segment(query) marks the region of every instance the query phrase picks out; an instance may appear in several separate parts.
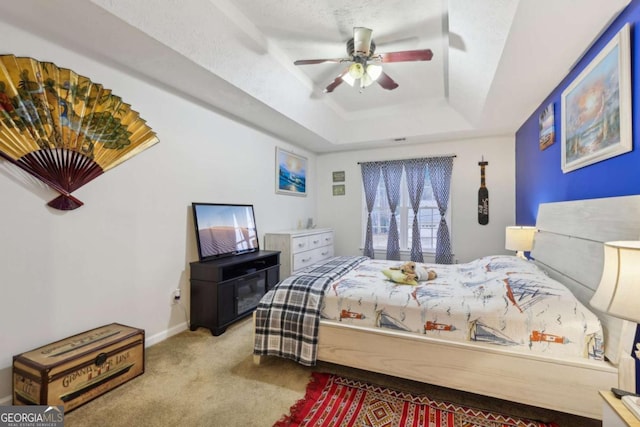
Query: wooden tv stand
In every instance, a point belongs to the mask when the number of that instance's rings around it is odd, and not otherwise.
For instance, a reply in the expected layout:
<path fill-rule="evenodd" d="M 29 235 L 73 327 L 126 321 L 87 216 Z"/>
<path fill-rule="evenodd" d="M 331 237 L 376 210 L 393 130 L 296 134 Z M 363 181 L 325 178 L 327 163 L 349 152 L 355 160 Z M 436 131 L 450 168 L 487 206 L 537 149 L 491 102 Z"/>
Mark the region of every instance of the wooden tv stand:
<path fill-rule="evenodd" d="M 264 294 L 279 282 L 279 251 L 258 251 L 256 252 L 201 262 L 190 262 L 190 328 L 193 332 L 199 327 L 206 327 L 216 336 L 224 333 L 228 325 L 248 315 L 257 307 L 258 303 Z"/>

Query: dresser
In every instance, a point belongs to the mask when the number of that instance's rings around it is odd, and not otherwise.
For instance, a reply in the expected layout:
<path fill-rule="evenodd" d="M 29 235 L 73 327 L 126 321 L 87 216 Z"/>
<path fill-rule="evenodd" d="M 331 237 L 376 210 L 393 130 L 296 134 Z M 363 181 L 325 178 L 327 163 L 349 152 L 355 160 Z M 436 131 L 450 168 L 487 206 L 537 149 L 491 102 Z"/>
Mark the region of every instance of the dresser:
<path fill-rule="evenodd" d="M 280 280 L 281 280 L 302 269 L 334 255 L 333 236 L 333 230 L 328 228 L 320 228 L 316 229 L 292 230 L 279 232 L 267 233 L 264 235 L 265 250 L 281 251 L 280 262 Z"/>

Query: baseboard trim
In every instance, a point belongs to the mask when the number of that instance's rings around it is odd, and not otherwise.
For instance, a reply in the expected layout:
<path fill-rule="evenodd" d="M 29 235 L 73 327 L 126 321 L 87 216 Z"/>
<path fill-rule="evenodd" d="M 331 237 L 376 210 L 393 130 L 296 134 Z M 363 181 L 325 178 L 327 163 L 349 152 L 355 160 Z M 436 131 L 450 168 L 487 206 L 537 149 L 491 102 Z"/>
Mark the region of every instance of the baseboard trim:
<path fill-rule="evenodd" d="M 173 327 L 153 335 L 145 338 L 145 347 L 149 347 L 153 345 L 163 341 L 172 336 L 184 331 L 188 329 L 188 325 L 186 321 Z"/>

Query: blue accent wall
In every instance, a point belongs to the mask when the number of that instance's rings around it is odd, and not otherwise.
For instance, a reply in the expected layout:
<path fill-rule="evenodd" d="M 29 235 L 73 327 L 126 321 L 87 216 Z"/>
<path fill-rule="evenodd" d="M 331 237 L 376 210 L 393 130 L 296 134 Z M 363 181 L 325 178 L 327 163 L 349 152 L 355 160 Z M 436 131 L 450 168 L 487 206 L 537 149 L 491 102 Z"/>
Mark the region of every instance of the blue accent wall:
<path fill-rule="evenodd" d="M 549 202 L 640 194 L 640 149 L 638 137 L 640 133 L 640 80 L 635 76 L 640 70 L 640 27 L 640 0 L 633 0 L 612 23 L 564 79 L 520 128 L 516 134 L 516 225 L 535 225 L 538 205 L 545 202 Z M 561 96 L 563 91 L 580 73 L 626 23 L 630 23 L 632 99 L 632 130 L 633 148 L 630 152 L 563 174 L 561 166 Z M 549 103 L 554 103 L 555 131 L 555 143 L 541 152 L 539 146 L 539 116 Z M 636 392 L 640 393 L 640 359 L 636 357 L 632 349 L 631 356 L 636 359 Z M 636 329 L 635 343 L 640 342 L 640 323 Z M 541 66 L 545 65 L 542 57 Z"/>
<path fill-rule="evenodd" d="M 633 0 L 611 24 L 571 71 L 521 127 L 516 133 L 516 224 L 521 225 L 534 225 L 539 203 L 560 201 L 640 194 L 640 149 L 638 137 L 640 133 L 640 118 L 638 104 L 640 97 L 640 80 L 635 77 L 639 70 L 640 50 L 640 0 Z M 633 151 L 563 174 L 561 166 L 561 96 L 563 91 L 580 73 L 626 23 L 630 23 L 631 46 L 632 114 Z M 539 115 L 549 103 L 554 103 L 555 129 L 555 143 L 542 152 L 539 147 Z M 540 58 L 540 66 L 544 67 L 544 58 Z M 570 31 L 569 24 L 566 31 Z"/>

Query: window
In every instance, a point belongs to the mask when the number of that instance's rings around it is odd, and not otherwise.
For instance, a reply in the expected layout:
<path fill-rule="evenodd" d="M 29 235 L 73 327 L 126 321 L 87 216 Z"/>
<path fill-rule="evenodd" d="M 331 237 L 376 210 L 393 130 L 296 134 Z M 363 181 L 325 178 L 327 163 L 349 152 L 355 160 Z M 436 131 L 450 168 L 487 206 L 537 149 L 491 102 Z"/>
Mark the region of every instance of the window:
<path fill-rule="evenodd" d="M 434 197 L 428 173 L 426 173 L 424 187 L 418 213 L 422 250 L 426 252 L 435 252 L 438 226 L 440 221 L 440 216 L 436 201 Z M 384 181 L 381 176 L 377 189 L 375 204 L 371 214 L 372 220 L 373 246 L 375 250 L 386 251 L 388 234 L 391 215 L 387 199 Z M 412 228 L 414 214 L 408 193 L 405 174 L 403 170 L 401 185 L 400 184 L 401 194 L 400 201 L 396 210 L 396 221 L 398 225 L 400 251 L 410 251 L 413 232 Z M 366 202 L 363 197 L 362 209 L 363 213 L 363 244 L 366 235 L 367 215 Z M 444 216 L 450 229 L 450 208 Z"/>

